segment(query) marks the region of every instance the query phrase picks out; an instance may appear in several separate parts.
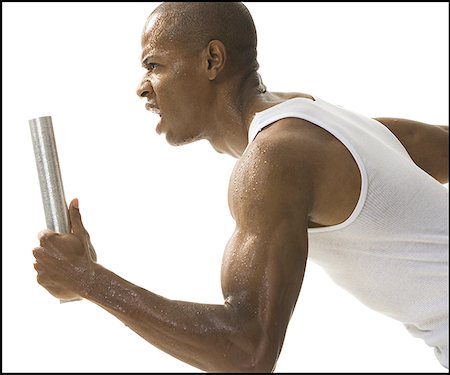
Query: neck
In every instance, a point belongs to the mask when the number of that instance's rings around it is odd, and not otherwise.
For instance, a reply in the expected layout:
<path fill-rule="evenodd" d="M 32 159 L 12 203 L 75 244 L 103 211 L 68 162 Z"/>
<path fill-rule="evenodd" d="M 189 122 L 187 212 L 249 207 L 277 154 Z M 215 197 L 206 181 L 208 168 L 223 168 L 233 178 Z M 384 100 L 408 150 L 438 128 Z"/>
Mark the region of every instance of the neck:
<path fill-rule="evenodd" d="M 213 104 L 217 108 L 214 112 L 213 125 L 209 128 L 213 131 L 206 137 L 216 151 L 220 153 L 225 153 L 237 158 L 241 157 L 248 144 L 248 130 L 255 114 L 264 108 L 271 94 L 267 92 L 258 73 L 254 71 L 243 78 L 237 79 L 217 91 L 216 99 Z"/>

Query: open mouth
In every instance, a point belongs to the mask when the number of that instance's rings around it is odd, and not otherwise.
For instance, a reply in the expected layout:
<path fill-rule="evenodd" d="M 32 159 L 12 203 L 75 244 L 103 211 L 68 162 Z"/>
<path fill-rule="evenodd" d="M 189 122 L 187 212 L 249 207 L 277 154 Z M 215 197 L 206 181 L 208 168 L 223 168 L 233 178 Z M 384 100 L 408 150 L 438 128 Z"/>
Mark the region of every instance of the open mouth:
<path fill-rule="evenodd" d="M 148 102 L 148 103 L 145 104 L 145 108 L 150 112 L 156 114 L 160 116 L 160 119 L 156 126 L 156 129 L 155 129 L 158 134 L 161 134 L 162 130 L 162 124 L 161 126 L 162 117 L 160 109 L 153 103 Z"/>
<path fill-rule="evenodd" d="M 156 114 L 160 115 L 160 109 L 155 106 L 151 103 L 146 103 L 145 106 L 146 109 L 151 112 Z"/>

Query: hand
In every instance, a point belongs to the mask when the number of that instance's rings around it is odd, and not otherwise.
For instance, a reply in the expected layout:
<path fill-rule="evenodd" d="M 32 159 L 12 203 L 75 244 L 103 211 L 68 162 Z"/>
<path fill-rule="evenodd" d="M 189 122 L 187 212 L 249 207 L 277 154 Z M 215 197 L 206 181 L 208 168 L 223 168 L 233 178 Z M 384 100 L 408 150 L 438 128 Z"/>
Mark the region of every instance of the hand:
<path fill-rule="evenodd" d="M 74 198 L 69 207 L 69 216 L 71 227 L 71 234 L 61 234 L 47 229 L 40 232 L 38 236 L 41 245 L 33 250 L 33 254 L 36 260 L 34 267 L 37 272 L 37 279 L 38 283 L 48 290 L 52 295 L 61 300 L 73 300 L 82 297 L 84 290 L 88 285 L 96 259 L 96 254 L 90 240 L 90 236 L 83 226 L 78 206 L 78 200 Z"/>

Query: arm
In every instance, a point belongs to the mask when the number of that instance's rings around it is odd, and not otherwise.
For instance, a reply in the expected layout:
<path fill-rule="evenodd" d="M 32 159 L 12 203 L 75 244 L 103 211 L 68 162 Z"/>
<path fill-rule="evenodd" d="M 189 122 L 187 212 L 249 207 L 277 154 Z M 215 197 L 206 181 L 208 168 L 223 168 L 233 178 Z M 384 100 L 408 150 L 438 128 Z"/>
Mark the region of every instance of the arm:
<path fill-rule="evenodd" d="M 448 183 L 449 155 L 449 139 L 448 126 L 431 125 L 411 120 L 391 118 L 377 118 L 375 119 L 385 125 L 396 136 L 406 149 L 413 160 L 417 165 L 441 183 Z"/>
<path fill-rule="evenodd" d="M 256 151 L 252 157 L 243 161 L 234 173 L 230 187 L 230 206 L 236 221 L 236 229 L 225 250 L 221 277 L 225 302 L 221 305 L 212 305 L 170 300 L 132 284 L 96 263 L 89 256 L 85 246 L 88 236 L 82 225 L 78 209 L 71 203 L 70 210 L 73 231 L 72 235 L 59 235 L 48 231 L 41 234 L 41 247 L 34 249 L 39 282 L 58 298 L 70 298 L 80 296 L 97 304 L 118 318 L 126 325 L 149 342 L 175 357 L 205 371 L 269 371 L 273 370 L 281 348 L 288 323 L 299 293 L 303 277 L 307 250 L 307 194 L 302 198 L 298 197 L 299 187 L 287 180 L 294 178 L 292 172 L 284 173 L 276 160 L 266 153 L 270 163 L 264 164 Z"/>

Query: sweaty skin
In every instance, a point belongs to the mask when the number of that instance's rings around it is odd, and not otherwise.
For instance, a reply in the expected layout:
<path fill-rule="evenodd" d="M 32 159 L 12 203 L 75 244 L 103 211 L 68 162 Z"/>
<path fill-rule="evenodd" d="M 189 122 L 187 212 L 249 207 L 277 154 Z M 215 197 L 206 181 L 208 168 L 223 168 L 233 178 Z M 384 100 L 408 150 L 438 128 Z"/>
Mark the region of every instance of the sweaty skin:
<path fill-rule="evenodd" d="M 39 233 L 40 245 L 33 250 L 38 282 L 56 298 L 64 300 L 84 298 L 102 307 L 150 343 L 173 356 L 202 370 L 209 371 L 269 372 L 274 370 L 282 347 L 287 327 L 301 288 L 308 254 L 307 227 L 335 225 L 344 221 L 351 215 L 359 196 L 361 180 L 357 165 L 348 150 L 335 138 L 320 127 L 298 118 L 288 118 L 275 122 L 257 136 L 245 153 L 248 129 L 254 114 L 292 97 L 313 97 L 300 93 L 271 93 L 265 90 L 254 66 L 237 74 L 229 66 L 231 60 L 226 47 L 220 40 L 211 40 L 206 47 L 193 52 L 176 43 L 167 43 L 162 27 L 168 16 L 162 11 L 151 15 L 142 36 L 142 62 L 147 71 L 137 91 L 139 97 L 148 99 L 147 109 L 160 113 L 161 119 L 156 130 L 175 146 L 206 138 L 216 150 L 238 158 L 230 179 L 228 204 L 237 226 L 224 251 L 221 276 L 224 303 L 219 305 L 170 300 L 129 282 L 97 263 L 89 235 L 82 223 L 77 199 L 73 199 L 69 207 L 71 234 L 60 234 L 47 230 Z M 442 183 L 448 182 L 448 127 L 429 125 L 408 120 L 379 118 L 397 136 L 417 164 Z"/>

